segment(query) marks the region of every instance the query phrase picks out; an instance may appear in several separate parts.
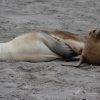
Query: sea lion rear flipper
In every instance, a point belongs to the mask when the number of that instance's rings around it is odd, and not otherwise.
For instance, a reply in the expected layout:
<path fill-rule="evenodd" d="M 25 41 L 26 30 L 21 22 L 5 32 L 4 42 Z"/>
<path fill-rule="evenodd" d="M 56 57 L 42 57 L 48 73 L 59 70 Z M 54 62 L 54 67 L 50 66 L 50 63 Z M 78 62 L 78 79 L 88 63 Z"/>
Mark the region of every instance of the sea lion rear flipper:
<path fill-rule="evenodd" d="M 42 38 L 42 40 L 47 47 L 56 54 L 57 54 L 62 57 L 64 58 L 71 59 L 71 58 L 76 56 L 77 55 L 71 47 L 67 44 L 61 41 L 60 41 L 57 39 L 48 34 L 44 33 L 43 35 L 45 36 Z"/>

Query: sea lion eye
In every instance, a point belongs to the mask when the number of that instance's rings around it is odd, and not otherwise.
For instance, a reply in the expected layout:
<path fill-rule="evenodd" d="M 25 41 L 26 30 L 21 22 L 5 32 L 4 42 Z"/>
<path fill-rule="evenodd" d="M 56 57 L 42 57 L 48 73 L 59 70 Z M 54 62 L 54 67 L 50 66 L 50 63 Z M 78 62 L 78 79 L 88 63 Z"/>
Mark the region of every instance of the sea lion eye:
<path fill-rule="evenodd" d="M 93 30 L 92 33 L 95 33 L 96 31 L 97 30 Z"/>

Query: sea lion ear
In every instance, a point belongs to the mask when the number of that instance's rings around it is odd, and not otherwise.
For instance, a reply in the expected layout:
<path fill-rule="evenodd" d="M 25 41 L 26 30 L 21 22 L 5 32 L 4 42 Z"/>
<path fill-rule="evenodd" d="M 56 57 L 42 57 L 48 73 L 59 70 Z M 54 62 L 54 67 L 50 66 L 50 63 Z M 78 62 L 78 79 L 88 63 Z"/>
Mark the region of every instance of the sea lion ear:
<path fill-rule="evenodd" d="M 96 31 L 96 29 L 92 30 L 92 31 L 93 35 Z"/>
<path fill-rule="evenodd" d="M 98 33 L 100 37 L 100 30 L 98 30 Z"/>
<path fill-rule="evenodd" d="M 97 29 L 95 33 L 97 38 L 100 37 L 100 29 Z"/>

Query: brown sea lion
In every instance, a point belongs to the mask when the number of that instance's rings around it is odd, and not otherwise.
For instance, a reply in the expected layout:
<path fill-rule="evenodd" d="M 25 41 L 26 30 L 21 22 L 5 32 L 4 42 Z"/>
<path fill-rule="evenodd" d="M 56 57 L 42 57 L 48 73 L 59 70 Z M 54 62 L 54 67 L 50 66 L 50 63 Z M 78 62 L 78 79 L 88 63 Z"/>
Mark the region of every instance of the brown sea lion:
<path fill-rule="evenodd" d="M 85 62 L 89 64 L 98 65 L 100 65 L 100 29 L 95 29 L 91 31 L 90 32 L 88 36 L 87 36 L 85 44 L 81 55 L 80 61 L 78 65 L 79 66 L 83 63 Z"/>
<path fill-rule="evenodd" d="M 26 61 L 36 62 L 43 61 L 48 61 L 61 58 L 69 59 L 76 56 L 80 54 L 84 46 L 84 43 L 82 39 L 77 35 L 72 33 L 60 31 L 55 31 L 51 32 L 45 31 L 33 31 L 35 32 L 25 34 L 17 37 L 14 39 L 8 42 L 4 43 L 0 43 L 0 59 L 3 60 L 9 60 Z"/>

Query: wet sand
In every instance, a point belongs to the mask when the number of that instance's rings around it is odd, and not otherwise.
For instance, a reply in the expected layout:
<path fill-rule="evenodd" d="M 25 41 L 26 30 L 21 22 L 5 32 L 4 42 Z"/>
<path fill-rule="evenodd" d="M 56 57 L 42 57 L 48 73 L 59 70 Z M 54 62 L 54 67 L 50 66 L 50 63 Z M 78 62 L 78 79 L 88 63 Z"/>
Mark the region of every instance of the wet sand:
<path fill-rule="evenodd" d="M 77 64 L 78 61 L 74 61 L 68 62 L 61 60 L 54 60 L 56 61 L 46 62 L 33 63 L 27 62 L 0 62 L 0 100 L 100 100 L 100 66 L 85 65 L 80 68 L 75 68 L 73 65 Z M 59 29 L 68 31 L 84 35 L 88 33 L 88 31 L 94 27 L 99 27 L 100 29 L 100 1 L 98 0 L 0 0 L 0 42 L 5 42 L 10 40 L 21 34 L 27 33 L 28 32 L 32 32 L 32 30 L 37 29 Z"/>

